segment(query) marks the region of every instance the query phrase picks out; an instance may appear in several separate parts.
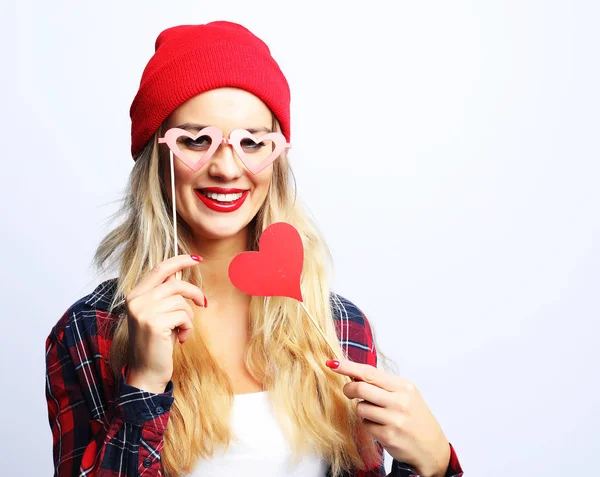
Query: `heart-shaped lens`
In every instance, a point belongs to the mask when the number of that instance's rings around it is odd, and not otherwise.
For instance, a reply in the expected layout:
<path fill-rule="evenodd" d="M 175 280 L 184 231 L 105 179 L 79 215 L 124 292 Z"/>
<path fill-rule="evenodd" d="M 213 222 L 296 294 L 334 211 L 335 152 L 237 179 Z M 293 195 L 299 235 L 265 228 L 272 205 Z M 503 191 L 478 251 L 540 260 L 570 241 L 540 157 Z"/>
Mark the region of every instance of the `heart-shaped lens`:
<path fill-rule="evenodd" d="M 250 172 L 257 174 L 270 165 L 273 161 L 279 157 L 282 152 L 288 145 L 283 134 L 276 132 L 270 133 L 257 137 L 245 130 L 239 129 L 231 132 L 229 142 L 234 148 L 238 156 Z"/>
<path fill-rule="evenodd" d="M 175 156 L 194 171 L 200 170 L 208 161 L 222 142 L 223 136 L 220 129 L 213 126 L 209 126 L 194 134 L 180 128 L 171 128 L 165 134 L 164 138 L 159 138 L 159 143 L 166 143 Z"/>

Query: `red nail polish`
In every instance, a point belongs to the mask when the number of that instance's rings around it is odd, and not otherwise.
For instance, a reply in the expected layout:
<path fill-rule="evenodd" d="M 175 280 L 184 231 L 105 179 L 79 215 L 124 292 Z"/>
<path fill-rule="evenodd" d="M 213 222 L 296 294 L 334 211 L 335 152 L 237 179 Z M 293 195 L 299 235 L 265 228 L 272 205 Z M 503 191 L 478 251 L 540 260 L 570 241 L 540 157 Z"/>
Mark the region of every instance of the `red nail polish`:
<path fill-rule="evenodd" d="M 204 306 L 206 309 L 207 305 L 207 299 L 205 295 L 204 300 Z"/>
<path fill-rule="evenodd" d="M 202 261 L 201 257 L 195 254 L 193 254 L 189 256 L 194 260 L 198 262 Z"/>
<path fill-rule="evenodd" d="M 326 363 L 326 365 L 332 369 L 336 369 L 340 366 L 340 362 L 336 360 L 327 360 Z"/>

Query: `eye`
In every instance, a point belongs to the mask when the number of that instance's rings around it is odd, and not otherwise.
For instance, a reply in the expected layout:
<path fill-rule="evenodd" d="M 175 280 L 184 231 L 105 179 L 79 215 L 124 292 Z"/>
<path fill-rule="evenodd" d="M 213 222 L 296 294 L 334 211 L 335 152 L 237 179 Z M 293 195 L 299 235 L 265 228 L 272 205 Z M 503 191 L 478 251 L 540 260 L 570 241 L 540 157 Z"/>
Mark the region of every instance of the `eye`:
<path fill-rule="evenodd" d="M 253 140 L 249 139 L 243 139 L 240 143 L 243 149 L 247 151 L 257 151 L 266 146 L 267 145 L 263 142 L 255 143 Z"/>
<path fill-rule="evenodd" d="M 212 141 L 210 136 L 202 136 L 194 140 L 193 138 L 185 137 L 178 139 L 178 143 L 182 144 L 185 147 L 189 149 L 205 149 L 210 147 Z"/>

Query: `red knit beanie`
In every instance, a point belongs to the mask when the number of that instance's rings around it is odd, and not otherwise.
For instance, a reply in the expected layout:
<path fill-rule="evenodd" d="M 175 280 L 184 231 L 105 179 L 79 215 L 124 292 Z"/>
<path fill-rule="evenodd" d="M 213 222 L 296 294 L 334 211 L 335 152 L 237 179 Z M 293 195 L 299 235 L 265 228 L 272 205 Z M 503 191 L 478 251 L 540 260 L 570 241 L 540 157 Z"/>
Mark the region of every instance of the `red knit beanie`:
<path fill-rule="evenodd" d="M 279 121 L 284 136 L 290 143 L 290 91 L 285 76 L 271 55 L 267 45 L 247 29 L 239 24 L 223 21 L 218 21 L 200 25 L 183 25 L 163 30 L 156 39 L 155 52 L 144 70 L 138 91 L 130 108 L 130 115 L 132 122 L 132 137 L 131 152 L 134 157 L 146 144 L 171 112 L 184 102 L 203 92 L 220 87 L 235 87 L 243 89 L 259 97 L 270 109 Z"/>

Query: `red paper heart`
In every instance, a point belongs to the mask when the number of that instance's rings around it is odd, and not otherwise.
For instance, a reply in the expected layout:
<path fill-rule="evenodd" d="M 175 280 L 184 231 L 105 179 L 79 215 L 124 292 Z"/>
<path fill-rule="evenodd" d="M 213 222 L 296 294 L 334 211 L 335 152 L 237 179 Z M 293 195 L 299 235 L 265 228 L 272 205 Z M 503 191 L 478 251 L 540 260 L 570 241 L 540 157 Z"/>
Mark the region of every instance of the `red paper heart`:
<path fill-rule="evenodd" d="M 300 284 L 304 255 L 303 245 L 298 231 L 290 224 L 283 222 L 279 222 L 271 225 L 264 230 L 259 241 L 259 252 L 243 252 L 234 257 L 229 267 L 229 277 L 233 285 L 244 293 L 255 296 L 283 296 L 290 297 L 302 302 Z"/>

